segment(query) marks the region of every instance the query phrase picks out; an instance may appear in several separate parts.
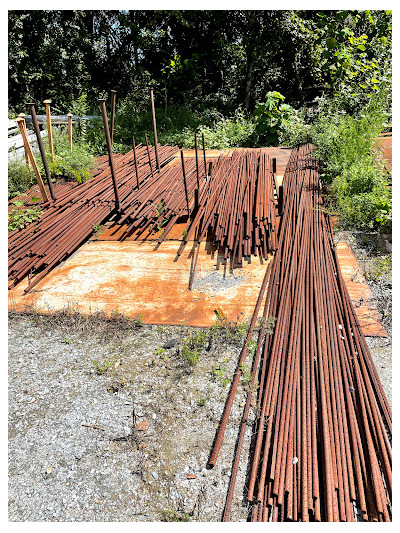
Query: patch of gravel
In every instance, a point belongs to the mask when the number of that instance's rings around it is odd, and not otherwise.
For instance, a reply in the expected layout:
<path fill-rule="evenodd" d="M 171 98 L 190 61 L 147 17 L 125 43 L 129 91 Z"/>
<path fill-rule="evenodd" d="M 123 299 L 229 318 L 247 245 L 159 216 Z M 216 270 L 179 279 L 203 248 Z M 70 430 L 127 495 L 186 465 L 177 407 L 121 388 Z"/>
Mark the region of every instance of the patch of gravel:
<path fill-rule="evenodd" d="M 178 352 L 184 337 L 197 331 L 189 328 L 150 326 L 126 328 L 117 335 L 108 335 L 106 327 L 96 324 L 83 328 L 60 318 L 12 314 L 9 321 L 9 521 L 220 521 L 223 511 L 241 415 L 246 396 L 245 385 L 241 385 L 236 398 L 217 465 L 211 471 L 205 468 L 229 388 L 222 380 L 230 382 L 244 338 L 232 333 L 215 332 L 203 348 L 198 365 L 191 370 Z M 245 520 L 249 511 L 243 497 L 249 447 L 255 415 L 252 413 L 245 441 L 232 512 L 232 521 Z"/>
<path fill-rule="evenodd" d="M 218 270 L 210 272 L 203 276 L 200 271 L 196 273 L 193 283 L 193 288 L 203 293 L 211 293 L 216 294 L 234 287 L 237 287 L 243 284 L 245 280 L 245 274 L 239 270 L 237 272 L 231 271 L 222 272 Z"/>

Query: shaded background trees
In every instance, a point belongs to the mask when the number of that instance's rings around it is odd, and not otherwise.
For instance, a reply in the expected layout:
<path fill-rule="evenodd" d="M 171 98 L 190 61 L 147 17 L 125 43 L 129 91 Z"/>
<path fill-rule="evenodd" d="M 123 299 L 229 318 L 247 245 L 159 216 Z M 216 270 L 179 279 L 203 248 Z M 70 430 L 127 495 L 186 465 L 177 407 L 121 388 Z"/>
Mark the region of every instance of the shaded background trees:
<path fill-rule="evenodd" d="M 129 96 L 139 105 L 147 100 L 147 90 L 150 85 L 156 90 L 158 105 L 182 104 L 194 107 L 214 107 L 224 113 L 230 113 L 239 106 L 251 111 L 258 102 L 264 101 L 267 91 L 277 90 L 286 96 L 286 101 L 295 106 L 303 105 L 324 90 L 330 92 L 343 90 L 343 84 L 351 87 L 346 97 L 353 98 L 354 78 L 374 92 L 372 79 L 381 84 L 390 76 L 391 13 L 384 11 L 158 11 L 75 11 L 53 10 L 49 11 L 9 11 L 9 105 L 11 109 L 23 106 L 28 99 L 38 102 L 50 97 L 62 108 L 85 92 L 91 105 L 95 105 L 99 95 L 113 88 L 118 90 L 119 98 Z"/>

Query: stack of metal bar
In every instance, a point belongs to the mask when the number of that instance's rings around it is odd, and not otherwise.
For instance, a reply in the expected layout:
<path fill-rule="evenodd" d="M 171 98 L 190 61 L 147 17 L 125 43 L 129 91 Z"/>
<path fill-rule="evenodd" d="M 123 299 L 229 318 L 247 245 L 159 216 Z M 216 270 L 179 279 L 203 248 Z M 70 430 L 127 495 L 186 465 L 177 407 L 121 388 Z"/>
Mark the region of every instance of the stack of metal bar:
<path fill-rule="evenodd" d="M 25 293 L 32 289 L 48 272 L 72 253 L 117 211 L 114 192 L 108 164 L 104 163 L 95 173 L 94 178 L 60 195 L 56 200 L 42 204 L 44 211 L 40 219 L 21 229 L 9 233 L 9 288 L 14 287 L 27 276 L 36 275 L 29 283 Z M 129 204 L 132 191 L 136 191 L 152 176 L 151 161 L 155 162 L 155 153 L 154 148 L 139 147 L 134 151 L 115 157 L 114 164 L 122 211 Z M 161 166 L 165 165 L 177 155 L 177 148 L 166 145 L 159 147 L 158 153 Z"/>
<path fill-rule="evenodd" d="M 180 255 L 185 244 L 194 236 L 199 244 L 207 235 L 224 255 L 225 259 L 229 258 L 232 265 L 236 262 L 241 263 L 243 257 L 249 257 L 254 254 L 267 258 L 268 254 L 276 249 L 276 237 L 275 224 L 276 220 L 275 199 L 276 186 L 274 176 L 272 172 L 272 162 L 267 154 L 257 150 L 235 150 L 231 157 L 223 156 L 219 157 L 211 174 L 201 192 L 196 210 L 185 232 L 185 237 L 177 255 Z"/>
<path fill-rule="evenodd" d="M 266 292 L 262 324 L 254 357 L 252 378 L 242 421 L 223 520 L 229 520 L 242 447 L 251 403 L 259 381 L 256 410 L 259 414 L 251 450 L 247 498 L 253 504 L 251 521 L 390 521 L 392 476 L 391 465 L 391 411 L 347 291 L 339 266 L 329 217 L 323 210 L 320 177 L 316 160 L 312 157 L 310 145 L 304 145 L 293 151 L 284 178 L 284 209 L 276 254 L 266 273 L 248 337 L 252 336 L 255 320 Z M 209 462 L 212 467 L 217 459 L 247 350 L 246 341 L 237 369 L 222 421 Z"/>

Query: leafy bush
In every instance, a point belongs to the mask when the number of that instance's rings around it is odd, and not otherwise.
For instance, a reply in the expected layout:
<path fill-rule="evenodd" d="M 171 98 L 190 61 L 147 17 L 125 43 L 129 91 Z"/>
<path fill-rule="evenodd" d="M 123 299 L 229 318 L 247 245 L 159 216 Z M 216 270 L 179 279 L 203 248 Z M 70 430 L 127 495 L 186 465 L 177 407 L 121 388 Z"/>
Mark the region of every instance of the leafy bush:
<path fill-rule="evenodd" d="M 258 140 L 260 144 L 272 146 L 277 145 L 281 131 L 283 128 L 283 121 L 287 121 L 290 115 L 293 110 L 291 106 L 284 104 L 285 97 L 280 93 L 276 91 L 271 91 L 266 94 L 266 101 L 263 103 L 259 103 L 255 108 L 254 113 L 256 124 L 256 131 L 258 135 Z"/>
<path fill-rule="evenodd" d="M 8 199 L 13 198 L 23 193 L 33 185 L 34 179 L 34 175 L 33 171 L 28 169 L 26 165 L 25 159 L 20 159 L 18 160 L 13 160 L 8 162 Z"/>
<path fill-rule="evenodd" d="M 284 119 L 283 117 L 279 137 L 279 144 L 292 147 L 307 141 L 310 137 L 311 124 L 307 123 L 307 112 L 306 108 L 302 108 L 299 110 L 292 109 Z"/>
<path fill-rule="evenodd" d="M 8 230 L 10 231 L 24 228 L 28 224 L 41 217 L 42 211 L 39 206 L 25 207 L 23 200 L 15 200 L 12 204 L 8 214 Z"/>
<path fill-rule="evenodd" d="M 45 142 L 49 167 L 52 177 L 62 177 L 75 180 L 81 183 L 91 177 L 89 170 L 93 167 L 95 162 L 90 148 L 82 136 L 74 135 L 72 146 L 72 151 L 70 151 L 67 131 L 62 128 L 53 128 L 54 162 L 51 161 L 47 138 Z"/>
<path fill-rule="evenodd" d="M 227 118 L 221 116 L 212 126 L 200 125 L 197 129 L 199 143 L 201 143 L 202 134 L 204 134 L 205 147 L 209 149 L 224 149 L 232 147 L 246 146 L 250 146 L 254 143 L 255 125 L 252 119 L 247 119 L 244 113 L 239 109 L 233 117 Z M 185 127 L 181 133 L 173 136 L 171 139 L 172 143 L 177 144 L 182 147 L 194 148 L 195 144 L 195 131 L 189 127 Z"/>

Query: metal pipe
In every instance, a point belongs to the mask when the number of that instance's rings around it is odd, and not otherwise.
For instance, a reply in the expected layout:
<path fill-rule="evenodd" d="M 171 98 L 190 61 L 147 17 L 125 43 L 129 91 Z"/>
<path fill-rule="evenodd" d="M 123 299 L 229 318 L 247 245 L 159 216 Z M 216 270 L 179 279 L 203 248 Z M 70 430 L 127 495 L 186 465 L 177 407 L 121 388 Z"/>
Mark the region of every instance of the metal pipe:
<path fill-rule="evenodd" d="M 108 124 L 107 114 L 106 110 L 105 99 L 100 99 L 98 100 L 102 116 L 104 130 L 105 134 L 107 149 L 108 150 L 109 162 L 114 191 L 115 197 L 115 204 L 117 211 L 120 207 L 120 201 L 117 181 L 116 177 L 113 156 L 111 139 Z"/>
<path fill-rule="evenodd" d="M 51 179 L 51 174 L 48 165 L 42 138 L 41 138 L 39 125 L 37 119 L 34 103 L 28 103 L 27 105 L 30 109 L 34 128 L 36 135 L 39 148 L 41 155 L 46 176 L 50 192 L 52 199 L 55 200 L 56 198 L 54 191 L 53 186 Z"/>
<path fill-rule="evenodd" d="M 154 137 L 154 144 L 156 160 L 156 167 L 159 172 L 160 170 L 160 165 L 158 151 L 158 142 L 157 133 L 156 116 L 155 111 L 154 98 L 153 89 L 151 89 L 150 92 L 151 105 L 152 115 L 153 133 Z"/>

